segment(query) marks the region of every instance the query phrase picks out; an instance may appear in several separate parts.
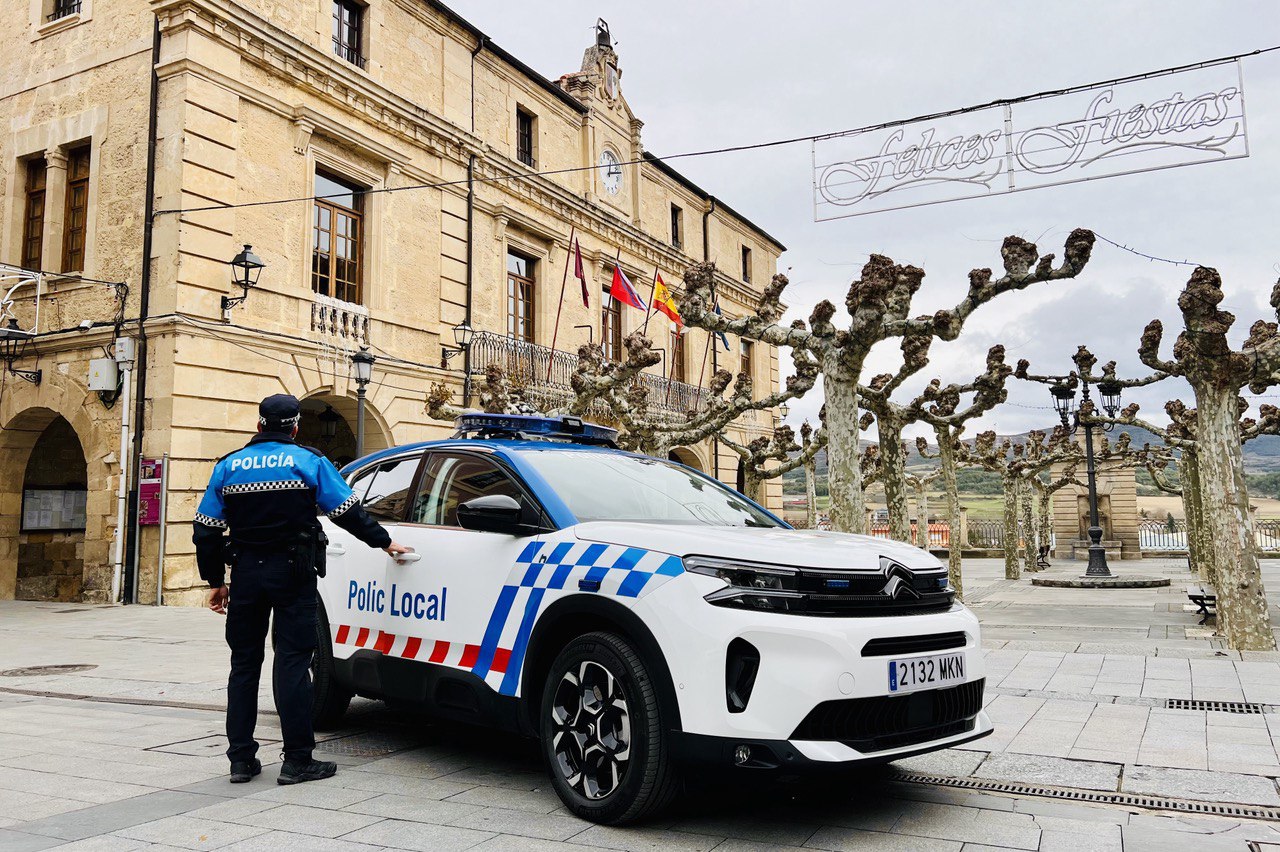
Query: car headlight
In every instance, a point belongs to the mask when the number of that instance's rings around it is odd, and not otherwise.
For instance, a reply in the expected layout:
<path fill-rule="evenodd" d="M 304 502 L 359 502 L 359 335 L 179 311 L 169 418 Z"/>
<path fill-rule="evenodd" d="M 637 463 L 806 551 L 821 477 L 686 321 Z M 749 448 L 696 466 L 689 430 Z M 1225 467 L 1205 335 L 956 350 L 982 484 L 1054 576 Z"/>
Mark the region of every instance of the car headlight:
<path fill-rule="evenodd" d="M 704 557 L 690 557 L 683 560 L 687 571 L 721 579 L 728 584 L 726 588 L 715 591 L 705 597 L 708 602 L 717 605 L 776 611 L 786 611 L 806 596 L 798 590 L 798 571 L 788 568 Z"/>

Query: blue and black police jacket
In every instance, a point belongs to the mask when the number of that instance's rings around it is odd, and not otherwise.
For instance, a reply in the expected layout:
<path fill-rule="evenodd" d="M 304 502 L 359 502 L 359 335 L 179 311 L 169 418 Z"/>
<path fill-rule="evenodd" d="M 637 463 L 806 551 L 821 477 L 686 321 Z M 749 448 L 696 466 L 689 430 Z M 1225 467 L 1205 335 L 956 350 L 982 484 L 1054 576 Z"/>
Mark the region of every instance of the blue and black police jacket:
<path fill-rule="evenodd" d="M 287 434 L 260 432 L 244 447 L 218 460 L 194 520 L 193 535 L 200 577 L 216 588 L 225 582 L 227 532 L 232 545 L 254 549 L 269 549 L 295 544 L 301 534 L 317 528 L 317 509 L 370 547 L 385 548 L 392 542 L 388 532 L 369 516 L 333 464 L 318 451 L 295 443 Z"/>

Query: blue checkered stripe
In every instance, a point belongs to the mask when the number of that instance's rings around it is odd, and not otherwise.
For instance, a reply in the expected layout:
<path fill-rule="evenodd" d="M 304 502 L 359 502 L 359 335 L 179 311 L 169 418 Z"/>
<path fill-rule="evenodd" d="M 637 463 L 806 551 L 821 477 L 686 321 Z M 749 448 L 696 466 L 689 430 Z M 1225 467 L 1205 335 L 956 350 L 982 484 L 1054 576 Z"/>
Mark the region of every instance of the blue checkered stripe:
<path fill-rule="evenodd" d="M 472 672 L 490 682 L 504 695 L 515 695 L 530 636 L 546 595 L 564 591 L 607 595 L 626 598 L 638 598 L 684 572 L 682 560 L 678 557 L 639 548 L 583 542 L 530 542 L 518 558 L 501 591 L 485 632 Z M 505 673 L 491 672 L 495 652 L 500 647 L 512 649 Z"/>

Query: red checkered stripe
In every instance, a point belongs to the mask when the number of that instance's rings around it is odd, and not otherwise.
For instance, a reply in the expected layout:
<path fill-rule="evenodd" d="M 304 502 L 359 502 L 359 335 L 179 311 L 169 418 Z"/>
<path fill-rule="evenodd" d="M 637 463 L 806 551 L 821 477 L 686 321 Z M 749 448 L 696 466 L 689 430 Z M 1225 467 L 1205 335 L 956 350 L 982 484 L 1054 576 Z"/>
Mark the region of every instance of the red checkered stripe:
<path fill-rule="evenodd" d="M 334 640 L 336 644 L 366 648 L 390 656 L 395 656 L 411 660 L 421 660 L 434 664 L 458 668 L 469 669 L 475 665 L 480 651 L 480 645 L 441 641 L 425 642 L 419 637 L 391 634 L 384 631 L 346 625 L 336 625 Z M 498 648 L 495 652 L 492 671 L 505 672 L 512 654 L 510 649 Z"/>

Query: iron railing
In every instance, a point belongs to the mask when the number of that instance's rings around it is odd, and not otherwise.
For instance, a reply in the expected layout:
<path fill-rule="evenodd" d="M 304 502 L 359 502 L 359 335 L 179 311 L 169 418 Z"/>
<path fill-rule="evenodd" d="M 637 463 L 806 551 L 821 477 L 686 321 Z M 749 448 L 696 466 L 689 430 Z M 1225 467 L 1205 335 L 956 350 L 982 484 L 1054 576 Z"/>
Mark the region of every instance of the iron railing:
<path fill-rule="evenodd" d="M 1164 520 L 1148 519 L 1139 521 L 1139 542 L 1141 550 L 1162 550 L 1180 552 L 1188 550 L 1187 535 L 1187 527 L 1185 519 L 1172 518 Z M 1280 519 L 1260 519 L 1255 522 L 1254 529 L 1255 543 L 1259 551 L 1280 551 Z"/>
<path fill-rule="evenodd" d="M 972 547 L 986 549 L 997 549 L 1003 547 L 1004 539 L 1004 521 L 992 520 L 970 519 L 967 524 L 968 544 Z"/>
<path fill-rule="evenodd" d="M 46 16 L 46 20 L 50 22 L 64 18 L 79 13 L 82 5 L 81 0 L 56 0 L 52 12 Z"/>
<path fill-rule="evenodd" d="M 580 361 L 574 354 L 494 333 L 481 331 L 474 335 L 471 346 L 471 370 L 481 375 L 490 364 L 502 367 L 510 381 L 517 386 L 526 388 L 537 397 L 567 398 L 573 394 L 571 379 Z M 681 414 L 702 408 L 708 399 L 706 389 L 643 372 L 640 377 L 649 392 L 649 405 L 658 410 Z"/>

